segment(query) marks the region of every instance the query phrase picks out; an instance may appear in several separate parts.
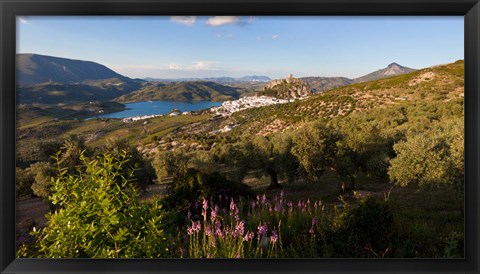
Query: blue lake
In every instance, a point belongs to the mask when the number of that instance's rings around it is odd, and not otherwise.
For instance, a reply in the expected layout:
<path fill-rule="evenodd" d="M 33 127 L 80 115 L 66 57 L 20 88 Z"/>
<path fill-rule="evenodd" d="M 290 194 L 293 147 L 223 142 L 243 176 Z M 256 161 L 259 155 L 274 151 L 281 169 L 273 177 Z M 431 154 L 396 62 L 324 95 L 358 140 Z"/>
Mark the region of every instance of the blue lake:
<path fill-rule="evenodd" d="M 223 103 L 219 102 L 203 101 L 186 102 L 166 101 L 149 101 L 147 102 L 141 102 L 129 103 L 125 104 L 126 109 L 122 111 L 108 114 L 96 116 L 95 118 L 124 118 L 129 117 L 149 115 L 160 114 L 166 114 L 170 113 L 173 109 L 177 109 L 183 112 L 201 110 L 219 106 Z"/>

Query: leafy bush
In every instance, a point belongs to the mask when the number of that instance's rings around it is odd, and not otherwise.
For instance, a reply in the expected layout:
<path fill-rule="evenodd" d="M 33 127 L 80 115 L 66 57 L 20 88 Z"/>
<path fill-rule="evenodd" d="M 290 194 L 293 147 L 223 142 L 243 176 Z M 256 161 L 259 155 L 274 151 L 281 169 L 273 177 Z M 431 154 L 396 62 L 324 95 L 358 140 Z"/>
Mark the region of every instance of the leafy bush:
<path fill-rule="evenodd" d="M 62 161 L 57 157 L 58 173 L 52 181 L 52 195 L 48 198 L 58 208 L 53 212 L 46 215 L 48 220 L 45 228 L 38 230 L 34 229 L 33 235 L 38 238 L 38 257 L 59 258 L 72 258 L 77 257 L 100 258 L 164 257 L 167 252 L 165 235 L 162 230 L 162 221 L 163 211 L 158 201 L 147 204 L 139 204 L 136 190 L 128 181 L 133 174 L 127 177 L 122 174 L 124 166 L 128 163 L 129 159 L 126 153 L 115 159 L 111 154 L 103 154 L 90 161 L 81 153 L 79 157 L 85 172 L 77 174 L 68 174 L 68 167 L 62 167 Z"/>
<path fill-rule="evenodd" d="M 123 166 L 122 175 L 127 177 L 131 172 L 134 175 L 129 179 L 131 183 L 142 190 L 144 190 L 148 184 L 151 184 L 156 177 L 155 172 L 149 159 L 145 159 L 135 147 L 129 144 L 127 139 L 119 138 L 111 138 L 106 141 L 104 148 L 100 150 L 100 154 L 105 153 L 111 154 L 115 158 L 120 158 L 125 152 L 127 156 L 128 154 L 129 161 Z"/>
<path fill-rule="evenodd" d="M 16 170 L 16 196 L 18 197 L 25 196 L 29 196 L 33 195 L 33 191 L 31 187 L 35 181 L 35 179 L 34 174 L 29 170 L 31 169 L 24 169 L 17 167 Z"/>
<path fill-rule="evenodd" d="M 252 196 L 254 194 L 248 185 L 228 180 L 225 176 L 217 172 L 211 173 L 205 173 L 192 169 L 188 169 L 186 173 L 174 178 L 172 182 L 167 185 L 167 195 L 163 201 L 168 209 L 194 210 L 198 208 L 198 202 L 202 196 L 203 197 L 210 198 L 218 204 L 221 204 L 219 196 L 235 198 Z"/>
<path fill-rule="evenodd" d="M 363 200 L 356 206 L 336 216 L 333 221 L 333 232 L 331 235 L 330 241 L 333 252 L 332 257 L 386 257 L 391 250 L 391 244 L 394 229 L 393 216 L 387 204 L 371 197 Z"/>
<path fill-rule="evenodd" d="M 54 172 L 52 166 L 47 162 L 39 162 L 32 164 L 29 168 L 30 172 L 34 175 L 34 181 L 31 187 L 33 194 L 46 200 L 49 195 L 50 195 L 51 181 Z"/>

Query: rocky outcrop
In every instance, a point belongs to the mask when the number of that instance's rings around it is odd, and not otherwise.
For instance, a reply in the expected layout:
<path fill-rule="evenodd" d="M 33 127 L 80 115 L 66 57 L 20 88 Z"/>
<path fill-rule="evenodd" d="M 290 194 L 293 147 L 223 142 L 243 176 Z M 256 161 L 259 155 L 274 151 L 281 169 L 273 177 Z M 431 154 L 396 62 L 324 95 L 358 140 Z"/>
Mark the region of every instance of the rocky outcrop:
<path fill-rule="evenodd" d="M 287 100 L 309 96 L 312 92 L 308 85 L 300 79 L 294 78 L 290 73 L 286 79 L 280 79 L 274 80 L 264 87 L 261 93 L 263 95 L 273 97 L 280 99 L 287 99 Z"/>

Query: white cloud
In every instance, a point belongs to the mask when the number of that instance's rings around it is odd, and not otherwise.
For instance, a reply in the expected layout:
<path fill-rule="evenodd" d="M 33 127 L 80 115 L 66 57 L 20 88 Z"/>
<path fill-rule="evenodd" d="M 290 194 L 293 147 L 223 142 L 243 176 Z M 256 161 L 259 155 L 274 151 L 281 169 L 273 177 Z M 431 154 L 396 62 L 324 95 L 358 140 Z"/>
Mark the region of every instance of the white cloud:
<path fill-rule="evenodd" d="M 160 68 L 166 69 L 164 68 L 171 70 L 178 70 L 183 68 L 179 65 L 175 63 L 170 63 L 172 64 L 168 64 L 165 66 Z"/>
<path fill-rule="evenodd" d="M 270 36 L 266 35 L 258 36 L 256 38 L 257 41 L 263 41 L 271 39 L 271 40 L 275 40 L 281 37 L 280 36 L 279 34 L 273 34 Z"/>
<path fill-rule="evenodd" d="M 216 66 L 217 62 L 211 61 L 198 61 L 196 62 L 195 62 L 191 65 L 186 66 L 186 69 L 189 70 L 218 70 L 218 68 Z"/>
<path fill-rule="evenodd" d="M 129 77 L 136 78 L 154 77 L 157 78 L 180 78 L 184 77 L 188 78 L 205 77 L 214 77 L 228 75 L 230 74 L 230 68 L 221 67 L 219 62 L 213 61 L 195 61 L 195 62 L 183 64 L 175 63 L 170 63 L 154 65 L 134 65 L 128 64 L 122 65 L 106 64 L 108 67 L 119 73 Z"/>
<path fill-rule="evenodd" d="M 196 16 L 171 16 L 170 19 L 173 22 L 185 25 L 190 26 L 194 25 L 196 21 Z"/>
<path fill-rule="evenodd" d="M 222 39 L 222 38 L 226 39 L 230 39 L 234 38 L 234 35 L 231 33 L 218 33 L 217 32 L 216 37 Z"/>
<path fill-rule="evenodd" d="M 212 26 L 220 26 L 230 24 L 238 24 L 240 21 L 240 17 L 238 16 L 212 16 L 214 17 L 210 17 L 207 21 L 206 24 Z"/>
<path fill-rule="evenodd" d="M 115 70 L 123 71 L 130 70 L 187 70 L 191 71 L 200 70 L 217 70 L 221 69 L 217 67 L 218 62 L 212 61 L 197 61 L 190 64 L 185 65 L 181 65 L 176 63 L 172 63 L 161 65 L 121 65 L 107 64 L 107 66 Z"/>
<path fill-rule="evenodd" d="M 27 18 L 25 17 L 20 17 L 20 16 L 17 18 L 19 22 L 23 24 L 27 24 L 28 22 Z"/>

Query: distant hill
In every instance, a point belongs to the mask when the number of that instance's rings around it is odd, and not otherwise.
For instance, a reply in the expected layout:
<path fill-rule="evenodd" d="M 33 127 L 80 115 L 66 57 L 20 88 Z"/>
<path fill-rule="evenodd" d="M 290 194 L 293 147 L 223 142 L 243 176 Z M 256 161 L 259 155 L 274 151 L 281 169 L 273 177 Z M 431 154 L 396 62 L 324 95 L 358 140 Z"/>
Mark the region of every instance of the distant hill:
<path fill-rule="evenodd" d="M 351 84 L 354 82 L 353 80 L 345 77 L 302 77 L 301 80 L 307 83 L 307 85 L 311 88 L 312 92 L 322 92 L 333 89 Z"/>
<path fill-rule="evenodd" d="M 200 101 L 204 100 L 211 101 L 222 101 L 235 99 L 239 98 L 243 91 L 241 88 L 231 87 L 208 81 L 192 81 L 188 82 L 166 83 L 150 83 L 145 85 L 140 89 L 131 93 L 123 95 L 114 100 L 118 102 L 131 102 L 152 100 L 184 101 Z"/>
<path fill-rule="evenodd" d="M 352 84 L 366 82 L 390 77 L 404 74 L 412 72 L 417 69 L 414 69 L 402 66 L 396 63 L 390 63 L 387 67 L 368 74 L 357 78 L 352 79 L 345 77 L 303 77 L 299 79 L 303 80 L 311 88 L 313 92 L 322 92 L 333 89 Z"/>
<path fill-rule="evenodd" d="M 34 54 L 16 54 L 16 62 L 17 84 L 20 85 L 34 85 L 44 83 L 53 82 L 67 84 L 81 83 L 85 81 L 90 81 L 110 79 L 118 79 L 125 82 L 130 82 L 134 80 L 117 73 L 103 65 L 93 62 L 56 57 Z"/>
<path fill-rule="evenodd" d="M 269 77 L 265 76 L 245 76 L 243 77 L 235 79 L 238 81 L 245 82 L 268 82 L 272 80 Z"/>
<path fill-rule="evenodd" d="M 17 103 L 42 103 L 46 104 L 69 103 L 77 103 L 93 101 L 107 101 L 140 88 L 143 82 L 133 80 L 127 77 L 123 76 L 104 66 L 94 62 L 70 59 L 34 54 L 17 54 L 16 59 L 17 85 Z"/>
<path fill-rule="evenodd" d="M 269 77 L 265 76 L 245 76 L 240 78 L 226 77 L 220 77 L 198 78 L 176 78 L 172 79 L 164 78 L 151 78 L 149 77 L 143 79 L 151 82 L 185 82 L 204 81 L 208 81 L 217 83 L 222 84 L 232 84 L 255 83 L 259 83 L 272 81 Z"/>
<path fill-rule="evenodd" d="M 91 85 L 85 84 L 73 84 L 51 83 L 44 83 L 31 86 L 23 86 L 17 87 L 17 104 L 24 104 L 40 103 L 45 104 L 74 104 L 93 101 L 107 101 L 130 92 L 130 88 L 124 86 L 124 84 L 117 86 L 102 86 L 102 83 L 96 83 Z"/>
<path fill-rule="evenodd" d="M 369 74 L 353 79 L 354 84 L 355 83 L 359 83 L 371 81 L 385 78 L 404 74 L 412 72 L 416 70 L 417 69 L 414 69 L 402 66 L 396 63 L 390 63 L 386 68 L 378 70 Z"/>

